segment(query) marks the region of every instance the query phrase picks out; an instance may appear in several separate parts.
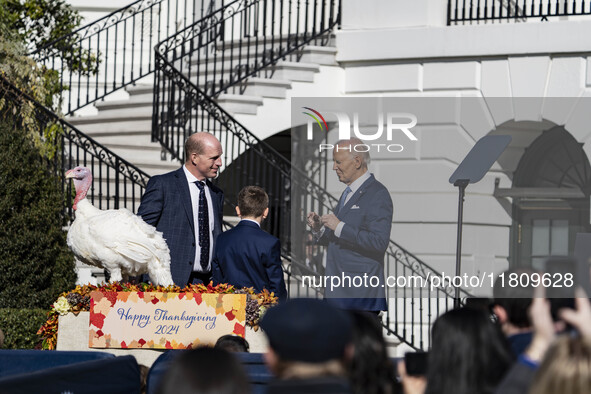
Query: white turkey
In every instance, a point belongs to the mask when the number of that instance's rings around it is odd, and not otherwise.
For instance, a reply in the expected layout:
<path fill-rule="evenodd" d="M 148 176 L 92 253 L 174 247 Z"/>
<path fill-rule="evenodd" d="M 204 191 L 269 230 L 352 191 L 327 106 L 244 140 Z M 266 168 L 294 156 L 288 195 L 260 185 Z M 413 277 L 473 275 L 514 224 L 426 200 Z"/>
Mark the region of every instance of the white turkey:
<path fill-rule="evenodd" d="M 66 172 L 66 178 L 72 178 L 76 191 L 73 207 L 76 212 L 75 218 L 68 232 L 67 243 L 74 254 L 81 262 L 102 268 L 106 268 L 110 273 L 112 282 L 123 280 L 123 276 L 132 275 L 138 275 L 148 273 L 152 282 L 156 285 L 168 286 L 173 284 L 170 269 L 170 254 L 169 249 L 161 233 L 125 208 L 116 210 L 101 210 L 95 207 L 86 199 L 86 195 L 92 183 L 92 174 L 88 168 L 79 166 Z"/>

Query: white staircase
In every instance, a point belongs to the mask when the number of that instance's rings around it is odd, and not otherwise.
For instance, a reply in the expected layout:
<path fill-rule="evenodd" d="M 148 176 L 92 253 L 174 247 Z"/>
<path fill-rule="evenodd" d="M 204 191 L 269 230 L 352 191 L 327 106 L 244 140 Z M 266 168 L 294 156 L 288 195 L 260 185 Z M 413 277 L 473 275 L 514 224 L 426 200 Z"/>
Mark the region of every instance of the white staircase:
<path fill-rule="evenodd" d="M 130 98 L 103 101 L 95 103 L 98 115 L 74 116 L 67 119 L 75 126 L 123 158 L 151 175 L 161 174 L 179 168 L 179 161 L 171 161 L 170 156 L 164 153 L 159 143 L 151 141 L 151 135 L 153 104 L 153 88 L 150 77 L 144 82 L 125 88 Z M 337 68 L 335 59 L 336 49 L 331 47 L 308 46 L 303 48 L 297 55 L 301 62 L 281 61 L 264 72 L 269 78 L 254 77 L 246 80 L 233 90 L 242 92 L 242 94 L 220 94 L 217 100 L 220 105 L 233 116 L 248 115 L 257 115 L 268 99 L 272 99 L 271 103 L 284 100 L 284 107 L 289 108 L 289 96 L 288 91 L 293 89 L 298 83 L 313 84 L 322 67 Z M 255 127 L 250 131 L 262 139 L 270 135 L 267 131 L 264 136 L 258 135 Z M 258 119 L 257 122 L 265 123 L 265 119 Z M 282 115 L 290 114 L 289 110 Z"/>
<path fill-rule="evenodd" d="M 74 117 L 68 118 L 69 122 L 100 143 L 113 151 L 124 159 L 135 165 L 150 175 L 160 174 L 179 168 L 179 163 L 162 160 L 160 143 L 151 142 L 152 104 L 152 85 L 140 84 L 126 88 L 130 98 L 126 100 L 106 101 L 95 103 L 99 115 Z"/>

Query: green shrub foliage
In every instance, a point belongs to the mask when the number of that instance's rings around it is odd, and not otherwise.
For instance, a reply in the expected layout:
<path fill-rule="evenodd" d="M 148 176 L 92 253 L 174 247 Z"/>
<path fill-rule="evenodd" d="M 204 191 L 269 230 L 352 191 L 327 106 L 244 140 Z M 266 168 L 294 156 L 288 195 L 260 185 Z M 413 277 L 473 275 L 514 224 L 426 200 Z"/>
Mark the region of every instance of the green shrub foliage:
<path fill-rule="evenodd" d="M 26 100 L 13 100 L 4 91 L 0 91 L 0 308 L 48 308 L 60 293 L 74 287 L 75 277 L 73 258 L 65 242 L 63 207 L 64 201 L 62 189 L 58 179 L 50 173 L 48 160 L 52 160 L 58 147 L 58 135 L 62 132 L 58 125 L 44 123 L 39 118 L 32 103 Z M 81 53 L 79 48 L 72 44 L 78 39 L 76 34 L 69 35 L 67 39 L 54 42 L 56 38 L 74 31 L 80 22 L 80 16 L 63 0 L 0 0 L 0 74 L 37 101 L 59 112 L 59 100 L 55 100 L 62 89 L 57 72 L 39 65 L 25 54 L 50 43 L 55 42 L 43 55 L 57 52 L 61 54 L 69 68 L 83 74 L 93 72 L 80 66 L 77 62 L 86 61 L 90 53 Z"/>
<path fill-rule="evenodd" d="M 74 259 L 65 242 L 63 208 L 64 200 L 61 186 L 55 177 L 50 174 L 48 167 L 38 148 L 20 127 L 15 127 L 10 115 L 10 111 L 0 113 L 0 308 L 47 308 L 53 303 L 60 293 L 75 287 Z"/>
<path fill-rule="evenodd" d="M 39 338 L 36 334 L 38 330 L 47 318 L 47 311 L 43 309 L 0 309 L 0 327 L 5 335 L 5 339 L 3 349 L 33 349 L 39 344 Z"/>
<path fill-rule="evenodd" d="M 98 65 L 96 56 L 82 46 L 77 43 L 80 38 L 76 30 L 83 18 L 77 12 L 63 0 L 0 0 L 0 35 L 10 40 L 22 42 L 25 46 L 28 52 L 39 51 L 38 56 L 43 57 L 57 53 L 71 70 L 86 75 L 94 73 Z"/>
<path fill-rule="evenodd" d="M 95 54 L 79 45 L 79 35 L 76 31 L 82 19 L 76 10 L 63 0 L 0 0 L 0 73 L 20 89 L 44 105 L 60 113 L 60 93 L 68 88 L 60 82 L 60 77 L 58 72 L 35 62 L 29 54 L 36 50 L 35 59 L 41 59 L 51 55 L 58 55 L 67 68 L 80 75 L 93 75 L 97 71 L 100 61 Z M 22 117 L 27 118 L 27 108 L 23 108 L 25 112 Z"/>

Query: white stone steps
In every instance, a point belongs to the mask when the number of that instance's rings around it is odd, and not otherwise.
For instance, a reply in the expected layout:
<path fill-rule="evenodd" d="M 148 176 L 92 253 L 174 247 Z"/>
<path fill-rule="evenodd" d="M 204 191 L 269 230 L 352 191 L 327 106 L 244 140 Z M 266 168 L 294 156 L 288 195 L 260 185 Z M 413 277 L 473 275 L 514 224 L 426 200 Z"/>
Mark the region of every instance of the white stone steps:
<path fill-rule="evenodd" d="M 102 143 L 100 144 L 110 147 L 120 148 L 125 147 L 130 147 L 136 149 L 156 150 L 160 151 L 161 147 L 158 142 L 151 142 L 151 133 L 148 131 L 136 134 L 102 133 L 97 136 L 95 135 L 89 135 Z"/>
<path fill-rule="evenodd" d="M 143 130 L 131 131 L 104 131 L 100 130 L 96 131 L 84 132 L 89 136 L 102 141 L 116 143 L 122 139 L 122 138 L 126 139 L 130 138 L 137 139 L 141 139 L 142 142 L 151 141 L 151 131 L 147 128 Z M 89 127 L 94 125 L 84 125 L 85 128 Z"/>
<path fill-rule="evenodd" d="M 277 98 L 285 98 L 287 89 L 291 89 L 292 83 L 289 81 L 274 79 L 258 78 L 254 77 L 246 80 L 247 81 L 241 84 L 244 89 L 244 95 L 249 96 L 253 96 Z"/>
<path fill-rule="evenodd" d="M 115 152 L 121 157 L 132 164 L 137 167 L 151 176 L 161 174 L 168 172 L 173 171 L 181 167 L 181 163 L 179 162 L 163 161 L 159 160 L 159 156 L 155 159 L 151 158 L 144 158 L 143 161 L 134 161 L 127 157 L 123 156 L 124 152 Z M 124 184 L 122 182 L 120 185 Z"/>
<path fill-rule="evenodd" d="M 116 190 L 114 177 L 108 181 L 104 181 L 99 184 L 95 178 L 94 183 L 95 202 L 94 205 L 99 208 L 98 202 L 101 201 L 103 205 L 101 209 L 106 209 L 108 200 L 109 205 L 109 209 L 113 209 L 113 198 Z M 119 192 L 121 197 L 121 201 L 125 201 L 129 205 L 130 202 L 135 202 L 135 206 L 138 208 L 141 197 L 141 188 L 137 184 L 132 189 L 132 184 L 128 181 L 127 186 L 122 181 L 119 185 Z"/>
<path fill-rule="evenodd" d="M 152 108 L 144 106 L 145 107 L 128 108 L 120 105 L 117 109 L 111 109 L 99 112 L 99 114 L 94 116 L 87 116 L 76 118 L 72 118 L 72 124 L 85 124 L 103 122 L 121 121 L 144 120 L 152 120 Z"/>
<path fill-rule="evenodd" d="M 186 64 L 189 60 L 192 68 L 197 66 L 200 63 L 203 68 L 207 63 L 209 68 L 211 68 L 213 63 L 220 63 L 223 61 L 228 64 L 224 66 L 229 68 L 229 65 L 235 66 L 241 63 L 240 57 L 241 55 L 243 63 L 247 58 L 251 61 L 262 58 L 264 53 L 265 57 L 270 49 L 270 41 L 268 41 L 266 47 L 260 42 L 257 49 L 253 41 L 250 47 L 250 52 L 248 52 L 248 47 L 245 45 L 241 47 L 235 46 L 231 50 L 228 45 L 224 50 L 224 57 L 221 56 L 221 46 L 219 46 L 220 52 L 214 57 L 213 53 L 208 53 L 208 57 L 202 54 L 200 58 L 197 54 L 193 54 L 184 58 L 183 64 Z"/>
<path fill-rule="evenodd" d="M 129 99 L 130 107 L 125 106 L 125 101 L 107 102 L 99 106 L 100 113 L 94 117 L 89 116 L 73 123 L 82 130 L 92 134 L 105 135 L 114 132 L 132 131 L 134 127 L 132 122 L 151 119 L 153 107 L 152 96 L 138 95 Z M 217 98 L 217 102 L 230 113 L 256 114 L 256 108 L 263 104 L 262 98 L 266 97 L 273 98 L 285 98 L 287 90 L 291 88 L 291 82 L 260 78 L 251 78 L 244 82 L 242 88 L 245 94 L 222 94 Z M 95 127 L 89 127 L 106 122 L 121 124 L 121 127 L 110 127 L 102 133 Z M 133 108 L 134 112 L 133 121 L 127 117 L 132 113 L 129 108 Z M 145 125 L 146 130 L 151 130 L 151 123 Z"/>
<path fill-rule="evenodd" d="M 125 108 L 119 108 L 121 109 L 105 111 L 96 115 L 69 118 L 68 121 L 72 124 L 77 126 L 79 125 L 103 123 L 122 122 L 149 121 L 151 122 L 152 116 L 152 108 L 135 108 L 132 110 Z"/>
<path fill-rule="evenodd" d="M 242 95 L 281 98 L 285 97 L 285 91 L 291 87 L 291 81 L 304 82 L 313 82 L 315 73 L 319 72 L 319 65 L 336 65 L 336 48 L 328 48 L 316 46 L 307 46 L 301 52 L 301 61 L 297 62 L 289 61 L 280 61 L 275 65 L 269 68 L 269 71 L 263 73 L 273 78 L 250 77 L 239 85 L 245 88 Z M 153 89 L 150 85 L 143 85 L 130 86 L 127 90 L 130 95 L 130 107 L 152 105 Z M 253 113 L 252 109 L 248 109 L 244 112 L 244 107 L 236 104 L 236 100 L 231 100 L 233 105 L 226 108 L 237 108 L 240 113 Z M 120 101 L 112 104 L 106 102 L 96 106 L 102 109 L 114 108 L 122 103 Z M 190 79 L 195 79 L 197 70 L 195 66 L 191 72 Z M 200 79 L 198 84 L 205 87 L 205 79 Z M 224 68 L 224 74 L 227 74 L 230 70 L 229 66 Z M 227 103 L 227 98 L 220 102 Z"/>
<path fill-rule="evenodd" d="M 154 88 L 153 85 L 145 84 L 134 84 L 136 85 L 131 85 L 125 88 L 125 89 L 131 96 L 139 94 L 153 93 Z"/>
<path fill-rule="evenodd" d="M 180 167 L 180 163 L 176 161 L 161 160 L 163 156 L 159 143 L 151 141 L 153 101 L 154 88 L 149 78 L 128 87 L 110 99 L 96 103 L 95 108 L 99 111 L 98 115 L 75 117 L 69 119 L 75 126 L 128 161 L 152 175 L 174 170 Z M 264 70 L 257 76 L 246 79 L 217 98 L 218 103 L 232 115 L 256 115 L 259 107 L 263 105 L 265 99 L 270 99 L 268 103 L 280 101 L 291 94 L 287 92 L 301 82 L 313 83 L 315 74 L 320 71 L 320 65 L 335 66 L 336 49 L 310 45 L 290 55 Z M 209 57 L 208 70 L 212 70 L 215 63 L 216 70 L 220 71 L 221 59 Z M 226 75 L 232 71 L 229 66 L 229 59 L 224 59 L 224 71 Z M 196 68 L 193 64 L 192 73 L 196 72 Z M 199 82 L 205 87 L 205 80 Z M 199 69 L 204 70 L 204 63 Z"/>
<path fill-rule="evenodd" d="M 295 61 L 280 60 L 274 65 L 268 67 L 268 69 L 261 71 L 260 74 L 268 79 L 291 81 L 313 82 L 313 75 L 319 71 L 320 64 L 299 62 Z M 221 74 L 223 78 L 228 78 L 230 73 L 234 71 L 227 68 L 222 69 L 224 70 L 218 69 L 215 76 L 219 79 Z M 197 80 L 198 86 L 205 86 L 206 82 L 204 74 L 205 69 L 200 70 L 201 77 Z M 190 71 L 189 78 L 194 84 L 198 74 L 196 67 Z M 213 78 L 213 69 L 209 69 L 210 73 L 207 78 Z"/>
<path fill-rule="evenodd" d="M 139 167 L 138 163 L 157 163 L 159 168 L 167 168 L 174 169 L 180 166 L 180 162 L 170 162 L 161 160 L 161 149 L 150 147 L 140 147 L 140 148 L 127 145 L 121 145 L 105 144 L 105 146 L 115 153 L 129 162 Z"/>
<path fill-rule="evenodd" d="M 228 112 L 233 113 L 252 114 L 256 114 L 258 106 L 263 105 L 263 100 L 261 97 L 253 96 L 249 96 L 234 94 L 220 94 L 217 100 L 218 104 Z"/>
<path fill-rule="evenodd" d="M 125 133 L 130 134 L 150 132 L 152 123 L 151 118 L 148 120 L 122 120 L 101 122 L 101 119 L 95 119 L 95 122 L 91 123 L 87 122 L 88 123 L 77 124 L 72 121 L 72 124 L 85 133 L 92 136 L 97 136 L 115 133 Z"/>
<path fill-rule="evenodd" d="M 284 61 L 281 61 L 271 68 L 274 70 L 273 77 L 274 79 L 304 82 L 314 82 L 314 74 L 320 71 L 320 66 L 316 64 Z"/>
<path fill-rule="evenodd" d="M 267 39 L 266 42 L 260 39 L 257 44 L 255 40 L 251 40 L 250 45 L 244 40 L 241 45 L 235 45 L 231 48 L 231 43 L 226 43 L 224 48 L 218 44 L 217 48 L 224 51 L 224 60 L 230 61 L 230 57 L 232 57 L 232 64 L 236 65 L 240 56 L 251 59 L 259 59 L 271 51 L 271 40 Z M 336 48 L 329 46 L 322 46 L 310 44 L 284 56 L 295 61 L 312 62 L 324 65 L 335 65 Z M 207 57 L 203 54 L 199 57 L 195 52 L 189 57 L 185 57 L 183 63 L 186 63 L 190 59 L 192 65 L 196 65 L 199 61 L 203 65 L 207 63 L 221 62 L 221 53 L 215 56 L 210 52 Z M 274 46 L 277 47 L 278 41 L 277 38 L 274 42 Z M 283 47 L 287 43 L 283 39 Z"/>
<path fill-rule="evenodd" d="M 114 201 L 115 189 L 115 183 L 112 179 L 108 184 L 108 193 L 107 190 L 107 182 L 103 182 L 99 185 L 95 179 L 94 182 L 94 201 L 91 200 L 92 195 L 90 194 L 92 190 L 89 191 L 89 195 L 87 197 L 94 207 L 102 210 L 115 209 Z M 119 202 L 121 208 L 125 207 L 135 213 L 139 207 L 141 200 L 141 189 L 138 185 L 134 185 L 135 195 L 132 190 L 132 186 L 129 182 L 126 188 L 122 181 L 119 186 L 120 197 Z M 127 191 L 125 195 L 123 188 L 125 188 Z"/>
<path fill-rule="evenodd" d="M 163 161 L 157 160 L 159 161 L 141 162 L 133 162 L 133 164 L 140 168 L 144 171 L 151 176 L 156 175 L 163 174 L 168 172 L 173 171 L 181 167 L 181 163 L 177 162 Z"/>
<path fill-rule="evenodd" d="M 153 104 L 153 95 L 151 90 L 150 93 L 143 95 L 134 95 L 127 99 L 108 101 L 103 101 L 95 103 L 95 107 L 100 111 L 113 110 L 113 109 L 147 107 L 151 107 Z"/>
<path fill-rule="evenodd" d="M 288 89 L 291 89 L 291 81 L 271 78 L 250 77 L 230 90 L 237 91 L 241 91 L 243 95 L 250 96 L 256 96 L 278 98 L 284 98 Z M 97 103 L 95 106 L 101 111 L 119 109 L 123 107 L 136 108 L 147 107 L 152 108 L 153 104 L 153 91 L 146 89 L 138 89 L 131 94 L 129 99 L 104 102 Z M 205 86 L 202 83 L 202 88 Z"/>
<path fill-rule="evenodd" d="M 333 47 L 311 46 L 312 45 L 304 47 L 301 51 L 301 57 L 299 61 L 303 63 L 307 63 L 330 66 L 336 66 L 337 64 L 336 59 L 337 49 Z"/>
<path fill-rule="evenodd" d="M 148 145 L 133 145 L 121 143 L 121 140 L 117 140 L 113 142 L 105 141 L 102 144 L 112 150 L 118 149 L 120 150 L 145 151 L 155 152 L 160 153 L 162 150 L 161 145 L 155 142 Z M 118 137 L 110 137 L 110 139 L 115 139 Z"/>

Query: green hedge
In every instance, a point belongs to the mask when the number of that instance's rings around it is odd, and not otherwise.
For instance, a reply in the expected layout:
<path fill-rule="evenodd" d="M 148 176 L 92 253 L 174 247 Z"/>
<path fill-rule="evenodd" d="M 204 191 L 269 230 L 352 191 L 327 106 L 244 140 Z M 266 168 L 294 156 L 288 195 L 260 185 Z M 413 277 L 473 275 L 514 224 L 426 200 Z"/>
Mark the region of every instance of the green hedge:
<path fill-rule="evenodd" d="M 63 213 L 64 197 L 60 182 L 47 170 L 47 165 L 40 152 L 20 126 L 15 123 L 10 111 L 5 108 L 0 115 L 0 308 L 48 308 L 57 298 L 59 294 L 74 287 L 76 278 L 74 258 L 66 243 L 66 233 L 61 229 L 66 223 Z"/>
<path fill-rule="evenodd" d="M 19 309 L 5 308 L 0 310 L 0 328 L 4 332 L 5 338 L 3 349 L 33 349 L 41 341 L 36 334 L 38 330 L 47 319 L 47 310 L 41 309 Z"/>

